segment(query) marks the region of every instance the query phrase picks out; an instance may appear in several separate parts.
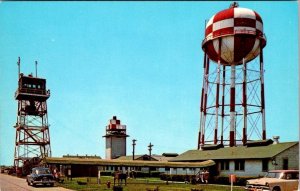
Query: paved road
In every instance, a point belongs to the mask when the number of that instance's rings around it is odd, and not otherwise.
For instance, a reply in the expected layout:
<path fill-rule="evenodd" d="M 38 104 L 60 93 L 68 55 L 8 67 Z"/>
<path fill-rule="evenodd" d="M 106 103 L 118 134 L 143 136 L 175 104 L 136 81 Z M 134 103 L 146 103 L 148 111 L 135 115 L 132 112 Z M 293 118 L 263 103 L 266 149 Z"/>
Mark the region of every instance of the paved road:
<path fill-rule="evenodd" d="M 34 191 L 38 190 L 39 191 L 49 191 L 47 190 L 54 191 L 71 191 L 71 190 L 59 187 L 39 187 L 35 188 L 27 185 L 26 180 L 24 179 L 13 176 L 12 176 L 5 174 L 1 174 L 0 172 L 0 191 Z"/>

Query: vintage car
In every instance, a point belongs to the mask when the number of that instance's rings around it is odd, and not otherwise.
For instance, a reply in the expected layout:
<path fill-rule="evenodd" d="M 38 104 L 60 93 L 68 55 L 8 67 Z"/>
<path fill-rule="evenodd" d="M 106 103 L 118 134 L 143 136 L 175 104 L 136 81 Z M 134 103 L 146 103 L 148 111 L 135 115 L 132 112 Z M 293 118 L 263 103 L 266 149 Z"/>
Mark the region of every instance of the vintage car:
<path fill-rule="evenodd" d="M 52 175 L 50 170 L 49 168 L 41 167 L 36 167 L 31 169 L 31 174 L 27 175 L 26 182 L 27 180 L 28 185 L 30 185 L 34 186 L 39 184 L 40 185 L 47 185 L 54 186 L 55 180 L 54 181 L 54 176 Z"/>
<path fill-rule="evenodd" d="M 250 191 L 293 191 L 298 190 L 299 172 L 298 170 L 272 170 L 274 171 L 269 171 L 263 178 L 255 179 L 248 180 L 246 185 L 245 190 Z"/>

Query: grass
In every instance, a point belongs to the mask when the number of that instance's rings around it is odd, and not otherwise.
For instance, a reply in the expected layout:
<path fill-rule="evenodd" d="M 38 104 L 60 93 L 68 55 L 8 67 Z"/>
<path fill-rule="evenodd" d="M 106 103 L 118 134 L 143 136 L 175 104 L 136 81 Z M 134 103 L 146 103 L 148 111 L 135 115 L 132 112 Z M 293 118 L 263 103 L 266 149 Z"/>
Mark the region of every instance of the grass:
<path fill-rule="evenodd" d="M 139 178 L 135 179 L 127 179 L 127 186 L 123 185 L 123 191 L 145 191 L 148 189 L 153 190 L 158 187 L 160 191 L 191 191 L 191 189 L 196 189 L 206 191 L 231 191 L 230 186 L 226 185 L 200 184 L 194 185 L 190 184 L 178 183 L 169 182 L 167 185 L 165 181 L 163 181 L 157 178 Z M 74 190 L 83 191 L 112 191 L 113 183 L 113 177 L 107 176 L 101 176 L 101 185 L 97 184 L 97 178 L 94 177 L 89 179 L 89 181 L 85 178 L 73 178 L 70 180 L 65 179 L 64 183 L 59 183 L 56 185 L 62 187 Z M 244 191 L 243 187 L 234 186 L 233 191 Z M 83 182 L 87 182 L 87 185 L 78 185 L 77 181 Z M 110 189 L 108 188 L 106 184 L 109 180 L 111 182 Z"/>

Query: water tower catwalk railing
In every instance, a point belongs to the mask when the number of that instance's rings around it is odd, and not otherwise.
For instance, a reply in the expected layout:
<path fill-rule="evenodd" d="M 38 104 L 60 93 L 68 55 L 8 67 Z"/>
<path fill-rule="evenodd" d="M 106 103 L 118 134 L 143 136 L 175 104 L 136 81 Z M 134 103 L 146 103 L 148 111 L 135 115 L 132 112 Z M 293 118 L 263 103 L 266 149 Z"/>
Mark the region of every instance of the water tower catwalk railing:
<path fill-rule="evenodd" d="M 264 79 L 263 49 L 266 44 L 266 39 L 262 31 L 262 21 L 258 14 L 251 10 L 242 8 L 232 7 L 219 13 L 213 16 L 206 26 L 206 38 L 203 40 L 202 47 L 205 53 L 204 57 L 203 72 L 204 70 L 200 108 L 200 126 L 198 138 L 198 150 L 207 145 L 218 145 L 218 144 L 231 146 L 244 145 L 251 140 L 266 140 L 266 134 L 265 110 Z M 243 17 L 248 17 L 249 12 L 256 17 L 256 22 L 261 22 L 261 28 L 258 29 L 246 27 L 244 28 L 240 26 L 235 30 L 233 25 L 233 29 L 225 34 L 213 31 L 213 27 L 217 28 L 222 30 L 222 24 L 226 25 L 229 19 L 245 19 Z M 221 24 L 217 27 L 215 27 L 215 23 Z M 228 26 L 223 28 L 228 31 Z M 245 21 L 244 25 L 249 25 Z"/>

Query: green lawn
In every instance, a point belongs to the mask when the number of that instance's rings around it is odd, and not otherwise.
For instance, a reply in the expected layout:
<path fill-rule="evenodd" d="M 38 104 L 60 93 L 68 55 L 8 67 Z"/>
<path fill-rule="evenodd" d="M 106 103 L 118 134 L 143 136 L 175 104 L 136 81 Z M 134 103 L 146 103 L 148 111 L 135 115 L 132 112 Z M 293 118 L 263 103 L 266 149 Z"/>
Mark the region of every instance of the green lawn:
<path fill-rule="evenodd" d="M 201 184 L 193 185 L 189 184 L 179 183 L 174 183 L 170 182 L 167 184 L 163 181 L 157 178 L 139 178 L 135 179 L 127 179 L 127 186 L 123 185 L 123 191 L 145 191 L 148 189 L 155 189 L 157 186 L 159 189 L 159 191 L 191 191 L 192 188 L 205 191 L 231 191 L 230 186 L 226 185 L 217 185 L 207 184 L 209 185 Z M 112 190 L 113 184 L 113 177 L 108 177 L 102 176 L 100 185 L 97 184 L 97 178 L 91 178 L 87 185 L 78 185 L 77 181 L 83 182 L 87 182 L 87 178 L 73 178 L 72 181 L 65 179 L 64 184 L 56 184 L 59 186 L 75 190 L 88 191 L 105 191 Z M 243 187 L 239 187 L 235 186 L 232 191 L 244 191 Z M 110 189 L 107 188 L 106 184 L 109 180 L 111 183 Z"/>

